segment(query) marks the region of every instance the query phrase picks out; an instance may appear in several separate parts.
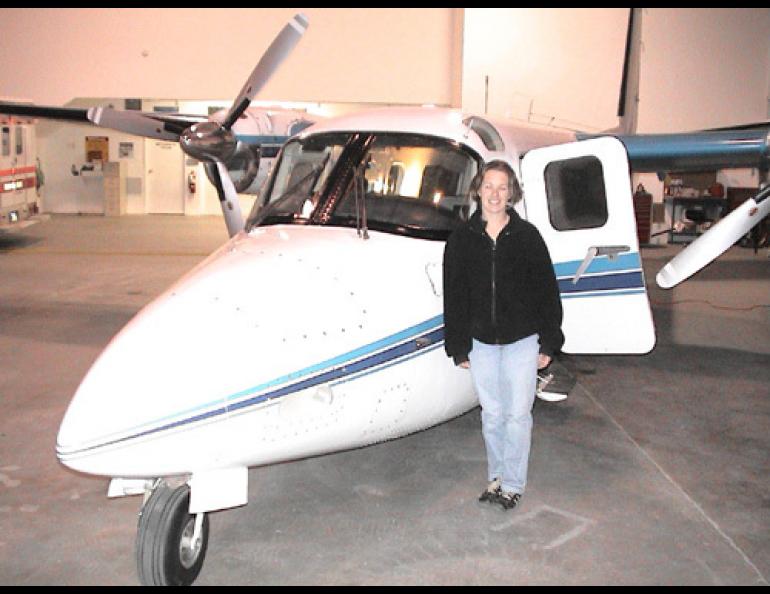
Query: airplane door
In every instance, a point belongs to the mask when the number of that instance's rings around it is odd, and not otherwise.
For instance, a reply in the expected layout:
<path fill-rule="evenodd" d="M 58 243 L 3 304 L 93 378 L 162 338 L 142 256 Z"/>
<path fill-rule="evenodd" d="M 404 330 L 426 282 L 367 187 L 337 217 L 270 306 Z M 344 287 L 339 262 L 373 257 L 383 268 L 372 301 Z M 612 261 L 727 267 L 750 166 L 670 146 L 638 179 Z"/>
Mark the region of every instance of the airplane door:
<path fill-rule="evenodd" d="M 653 348 L 655 341 L 654 326 L 648 300 L 637 237 L 627 156 L 624 146 L 616 138 L 606 137 L 533 150 L 522 159 L 523 205 L 526 218 L 538 227 L 548 247 L 558 280 L 564 312 L 563 331 L 566 339 L 563 349 L 565 353 L 647 353 Z"/>

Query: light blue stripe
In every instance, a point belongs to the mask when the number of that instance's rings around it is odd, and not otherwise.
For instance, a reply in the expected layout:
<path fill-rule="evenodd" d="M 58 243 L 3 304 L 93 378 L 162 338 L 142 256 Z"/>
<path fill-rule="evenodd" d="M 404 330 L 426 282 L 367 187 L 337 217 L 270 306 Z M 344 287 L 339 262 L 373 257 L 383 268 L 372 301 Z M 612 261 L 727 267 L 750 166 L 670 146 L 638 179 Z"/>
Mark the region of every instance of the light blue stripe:
<path fill-rule="evenodd" d="M 283 135 L 238 135 L 237 140 L 254 145 L 273 145 L 282 146 L 289 138 L 289 136 Z"/>

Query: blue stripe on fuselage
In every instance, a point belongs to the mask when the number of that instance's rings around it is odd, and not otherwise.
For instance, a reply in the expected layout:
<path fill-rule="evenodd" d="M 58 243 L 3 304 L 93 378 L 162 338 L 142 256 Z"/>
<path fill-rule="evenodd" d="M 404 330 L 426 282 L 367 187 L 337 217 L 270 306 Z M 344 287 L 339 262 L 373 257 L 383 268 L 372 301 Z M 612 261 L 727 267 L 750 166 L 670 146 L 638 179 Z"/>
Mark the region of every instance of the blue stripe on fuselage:
<path fill-rule="evenodd" d="M 150 427 L 152 422 L 133 429 L 130 435 L 111 439 L 106 435 L 100 443 L 72 451 L 60 452 L 60 458 L 86 453 L 104 447 L 117 445 L 136 439 L 146 437 L 218 417 L 288 395 L 317 385 L 334 381 L 339 384 L 357 374 L 362 375 L 379 367 L 390 366 L 431 351 L 431 347 L 442 343 L 444 337 L 443 316 L 439 315 L 424 322 L 344 354 L 224 398 L 226 405 L 141 431 L 141 427 Z M 198 406 L 197 411 L 221 401 L 216 401 L 208 405 Z M 232 401 L 245 396 L 250 396 L 243 400 Z M 425 341 L 418 347 L 417 340 Z"/>
<path fill-rule="evenodd" d="M 582 261 L 577 260 L 555 264 L 554 269 L 559 287 L 561 298 L 566 299 L 607 295 L 619 296 L 645 293 L 644 277 L 639 253 L 630 253 L 620 254 L 614 258 L 604 256 L 595 258 L 575 284 L 573 280 Z"/>
<path fill-rule="evenodd" d="M 626 289 L 643 288 L 643 276 L 641 272 L 637 271 L 631 271 L 622 273 L 593 276 L 582 276 L 575 285 L 571 279 L 562 279 L 558 280 L 559 289 L 562 297 L 569 296 L 573 296 L 577 293 L 585 292 L 608 291 L 622 289 Z"/>

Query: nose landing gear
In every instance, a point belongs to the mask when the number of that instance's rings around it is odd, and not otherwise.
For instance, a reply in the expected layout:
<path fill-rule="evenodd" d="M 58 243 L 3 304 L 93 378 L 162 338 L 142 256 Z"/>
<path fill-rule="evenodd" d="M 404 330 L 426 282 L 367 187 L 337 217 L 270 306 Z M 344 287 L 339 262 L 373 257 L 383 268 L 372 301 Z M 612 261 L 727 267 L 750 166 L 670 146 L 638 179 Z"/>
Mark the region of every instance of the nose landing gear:
<path fill-rule="evenodd" d="M 202 567 L 207 547 L 209 528 L 208 517 L 204 514 L 193 515 L 189 513 L 190 487 L 186 484 L 174 489 L 164 481 L 160 481 L 151 494 L 141 511 L 139 516 L 136 547 L 137 566 L 139 578 L 143 585 L 190 585 L 197 577 Z"/>

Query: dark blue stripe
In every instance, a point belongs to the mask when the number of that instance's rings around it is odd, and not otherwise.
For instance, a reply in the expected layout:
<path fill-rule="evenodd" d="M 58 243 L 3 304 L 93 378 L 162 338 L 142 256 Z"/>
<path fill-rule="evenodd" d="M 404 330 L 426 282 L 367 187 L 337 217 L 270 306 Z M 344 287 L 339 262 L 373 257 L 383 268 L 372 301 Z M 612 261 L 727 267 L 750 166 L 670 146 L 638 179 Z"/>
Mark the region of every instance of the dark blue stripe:
<path fill-rule="evenodd" d="M 644 284 L 643 275 L 641 271 L 633 271 L 624 273 L 593 276 L 581 277 L 577 284 L 573 284 L 572 279 L 562 279 L 558 280 L 559 290 L 561 294 L 570 294 L 591 291 L 605 291 L 634 288 L 643 288 Z"/>

